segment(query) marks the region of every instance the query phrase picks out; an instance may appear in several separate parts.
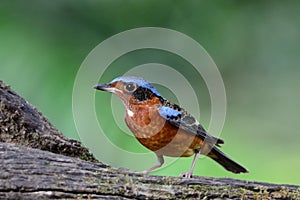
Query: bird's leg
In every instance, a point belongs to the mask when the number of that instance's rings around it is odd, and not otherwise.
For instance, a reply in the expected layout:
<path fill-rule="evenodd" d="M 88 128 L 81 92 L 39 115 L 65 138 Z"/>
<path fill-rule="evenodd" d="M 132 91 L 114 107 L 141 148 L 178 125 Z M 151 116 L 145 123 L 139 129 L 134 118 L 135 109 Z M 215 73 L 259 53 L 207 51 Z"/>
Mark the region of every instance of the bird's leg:
<path fill-rule="evenodd" d="M 164 159 L 162 155 L 160 155 L 156 154 L 158 162 L 157 164 L 148 169 L 142 172 L 145 174 L 147 174 L 152 171 L 160 167 L 164 164 Z"/>
<path fill-rule="evenodd" d="M 195 154 L 192 165 L 189 171 L 181 174 L 179 175 L 182 177 L 190 178 L 192 176 L 196 162 L 200 155 L 200 151 L 197 151 Z"/>

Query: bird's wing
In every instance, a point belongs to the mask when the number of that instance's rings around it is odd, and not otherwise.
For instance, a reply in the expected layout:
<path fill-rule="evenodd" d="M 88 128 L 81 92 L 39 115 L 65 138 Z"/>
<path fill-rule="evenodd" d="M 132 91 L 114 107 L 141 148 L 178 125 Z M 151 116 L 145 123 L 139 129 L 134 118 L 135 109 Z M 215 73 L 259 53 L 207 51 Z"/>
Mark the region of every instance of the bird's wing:
<path fill-rule="evenodd" d="M 196 119 L 184 110 L 177 105 L 168 103 L 168 104 L 164 106 L 160 106 L 158 109 L 160 116 L 173 125 L 185 131 L 190 134 L 197 136 L 206 141 L 217 145 L 225 143 L 224 142 L 224 141 L 220 139 L 214 137 L 208 133 L 206 131 Z"/>

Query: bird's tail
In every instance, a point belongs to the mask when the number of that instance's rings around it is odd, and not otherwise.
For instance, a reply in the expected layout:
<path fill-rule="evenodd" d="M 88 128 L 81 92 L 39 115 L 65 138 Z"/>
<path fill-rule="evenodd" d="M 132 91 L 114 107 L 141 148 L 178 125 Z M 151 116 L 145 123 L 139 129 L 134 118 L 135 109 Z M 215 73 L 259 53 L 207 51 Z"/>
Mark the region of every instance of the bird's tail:
<path fill-rule="evenodd" d="M 247 169 L 231 159 L 226 155 L 218 149 L 215 147 L 214 146 L 208 155 L 208 156 L 217 162 L 221 165 L 226 169 L 234 173 L 247 173 L 248 171 Z"/>

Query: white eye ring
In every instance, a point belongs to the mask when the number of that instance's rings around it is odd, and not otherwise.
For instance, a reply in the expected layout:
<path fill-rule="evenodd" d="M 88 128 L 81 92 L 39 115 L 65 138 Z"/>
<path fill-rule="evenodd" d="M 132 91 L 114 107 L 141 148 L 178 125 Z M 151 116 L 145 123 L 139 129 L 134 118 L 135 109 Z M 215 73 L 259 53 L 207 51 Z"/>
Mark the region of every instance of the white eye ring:
<path fill-rule="evenodd" d="M 136 90 L 136 88 L 137 88 L 135 83 L 129 83 L 125 85 L 125 90 L 129 92 L 132 92 Z"/>

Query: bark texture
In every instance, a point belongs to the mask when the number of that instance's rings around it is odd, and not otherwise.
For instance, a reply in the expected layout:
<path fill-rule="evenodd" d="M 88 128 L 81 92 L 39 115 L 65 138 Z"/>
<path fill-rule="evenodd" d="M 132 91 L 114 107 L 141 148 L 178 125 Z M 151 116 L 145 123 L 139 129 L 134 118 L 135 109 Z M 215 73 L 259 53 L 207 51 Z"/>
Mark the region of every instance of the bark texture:
<path fill-rule="evenodd" d="M 46 117 L 45 117 L 33 106 L 22 98 L 8 86 L 1 81 L 0 82 L 0 142 L 13 143 L 29 147 L 48 151 L 68 156 L 77 157 L 90 161 L 96 161 L 93 155 L 86 148 L 82 147 L 80 142 L 72 139 L 68 139 L 53 126 Z"/>
<path fill-rule="evenodd" d="M 92 154 L 77 141 L 65 138 L 56 128 L 54 128 L 45 117 L 27 102 L 19 96 L 6 85 L 0 82 L 0 179 L 0 199 L 7 199 L 123 199 L 219 199 L 300 199 L 300 187 L 295 185 L 275 184 L 224 178 L 196 177 L 189 179 L 183 178 L 145 175 L 124 169 L 117 169 L 96 160 Z"/>

